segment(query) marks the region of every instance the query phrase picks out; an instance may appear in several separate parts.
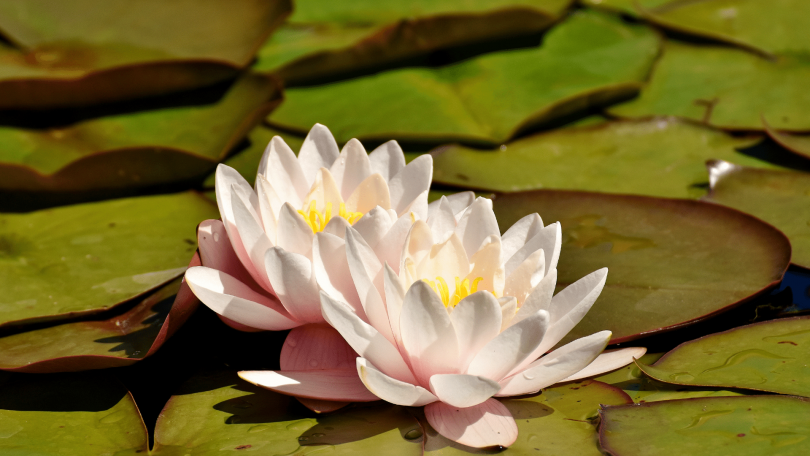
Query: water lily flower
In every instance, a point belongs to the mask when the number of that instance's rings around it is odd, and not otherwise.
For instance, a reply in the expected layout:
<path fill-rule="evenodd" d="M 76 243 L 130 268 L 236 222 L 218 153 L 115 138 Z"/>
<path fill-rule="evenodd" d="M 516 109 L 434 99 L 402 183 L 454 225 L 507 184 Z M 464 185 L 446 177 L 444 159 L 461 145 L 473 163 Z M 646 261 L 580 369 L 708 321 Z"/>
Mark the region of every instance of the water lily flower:
<path fill-rule="evenodd" d="M 320 292 L 324 290 L 363 313 L 360 301 L 349 273 L 344 240 L 347 227 L 360 235 L 371 245 L 380 245 L 383 258 L 395 259 L 413 221 L 428 216 L 427 192 L 432 178 L 432 157 L 422 155 L 406 165 L 403 151 L 395 141 L 389 141 L 368 154 L 356 138 L 350 141 L 339 151 L 336 141 L 325 126 L 316 124 L 308 134 L 297 157 L 278 135 L 271 140 L 260 162 L 254 190 L 237 171 L 223 164 L 216 171 L 216 197 L 222 220 L 207 220 L 198 227 L 198 241 L 203 266 L 188 269 L 185 276 L 190 287 L 201 301 L 221 316 L 226 323 L 240 330 L 292 330 L 285 341 L 280 360 L 282 369 L 323 369 L 354 363 L 355 354 L 338 333 L 325 323 L 320 307 Z"/>
<path fill-rule="evenodd" d="M 325 290 L 321 295 L 323 315 L 358 354 L 355 367 L 366 390 L 351 381 L 351 369 L 336 369 L 318 376 L 305 372 L 246 371 L 239 374 L 248 381 L 287 394 L 320 399 L 368 401 L 378 398 L 403 406 L 423 406 L 427 420 L 442 436 L 472 447 L 509 446 L 517 438 L 517 426 L 508 409 L 495 398 L 535 393 L 555 383 L 583 378 L 622 367 L 643 354 L 644 348 L 632 348 L 603 353 L 612 333 L 603 331 L 554 348 L 591 308 L 605 284 L 607 269 L 596 270 L 554 295 L 561 242 L 560 223 L 545 226 L 537 213 L 521 219 L 501 236 L 490 199 L 478 198 L 460 213 L 444 198 L 426 221 L 417 220 L 410 229 L 397 265 L 381 264 L 363 238 L 354 229 L 347 229 L 346 246 L 351 275 L 361 296 L 366 296 L 364 320 L 350 304 Z"/>

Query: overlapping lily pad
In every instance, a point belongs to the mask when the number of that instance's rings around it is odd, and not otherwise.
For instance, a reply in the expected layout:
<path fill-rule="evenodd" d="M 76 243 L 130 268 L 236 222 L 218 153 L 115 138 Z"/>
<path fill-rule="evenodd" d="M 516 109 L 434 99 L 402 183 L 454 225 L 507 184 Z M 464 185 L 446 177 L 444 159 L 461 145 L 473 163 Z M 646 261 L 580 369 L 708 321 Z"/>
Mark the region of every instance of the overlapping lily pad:
<path fill-rule="evenodd" d="M 802 172 L 793 172 L 745 168 L 721 162 L 715 162 L 709 167 L 714 176 L 712 189 L 706 200 L 734 208 L 753 215 L 775 226 L 787 235 L 793 248 L 792 263 L 810 269 L 810 174 Z"/>
<path fill-rule="evenodd" d="M 267 77 L 256 74 L 246 74 L 235 82 L 218 100 L 207 104 L 190 104 L 102 117 L 59 128 L 27 129 L 6 126 L 0 128 L 0 190 L 71 191 L 140 187 L 203 178 L 224 157 L 277 102 L 280 94 L 275 83 Z"/>
<path fill-rule="evenodd" d="M 504 230 L 526 214 L 538 212 L 546 223 L 561 221 L 563 238 L 559 264 L 558 290 L 602 266 L 609 268 L 607 283 L 598 300 L 582 321 L 568 336 L 569 340 L 607 329 L 613 332 L 612 343 L 630 340 L 649 334 L 689 324 L 719 313 L 772 287 L 780 281 L 790 261 L 790 243 L 781 232 L 753 217 L 721 206 L 695 201 L 568 191 L 540 191 L 496 195 L 494 206 L 500 228 Z"/>
<path fill-rule="evenodd" d="M 766 133 L 776 142 L 787 149 L 795 153 L 806 157 L 810 157 L 810 135 L 804 134 L 792 134 L 775 130 L 771 128 L 766 124 Z"/>
<path fill-rule="evenodd" d="M 767 455 L 801 456 L 810 451 L 810 423 L 806 418 L 810 412 L 810 401 L 804 398 L 777 396 L 746 396 L 742 397 L 714 397 L 667 401 L 626 406 L 608 407 L 602 413 L 602 423 L 600 427 L 600 443 L 609 454 L 616 456 L 648 456 L 664 454 L 697 456 L 734 455 L 742 456 Z"/>
<path fill-rule="evenodd" d="M 636 16 L 639 14 L 639 9 L 643 10 L 650 9 L 662 6 L 672 1 L 673 0 L 580 0 L 581 3 L 587 6 Z"/>
<path fill-rule="evenodd" d="M 0 302 L 0 326 L 55 320 L 97 313 L 139 296 L 174 279 L 183 273 L 196 248 L 194 228 L 201 220 L 217 217 L 218 211 L 209 201 L 195 193 L 190 193 L 133 198 L 63 207 L 24 214 L 0 214 Z"/>
<path fill-rule="evenodd" d="M 482 144 L 499 144 L 532 127 L 566 115 L 627 97 L 637 92 L 658 52 L 658 38 L 655 32 L 643 26 L 624 23 L 619 18 L 591 11 L 579 11 L 550 31 L 541 47 L 489 54 L 445 67 L 402 69 L 320 86 L 288 89 L 286 99 L 268 118 L 271 124 L 304 134 L 316 121 L 328 125 L 340 143 L 353 138 L 378 140 L 403 139 L 436 143 L 454 140 Z"/>
<path fill-rule="evenodd" d="M 0 33 L 15 46 L 0 45 L 0 109 L 55 108 L 124 100 L 198 87 L 231 77 L 248 64 L 259 46 L 291 10 L 290 2 L 285 0 L 240 0 L 228 2 L 183 0 L 170 2 L 151 0 L 124 3 L 101 0 L 85 0 L 67 3 L 56 0 L 11 0 L 0 3 Z"/>
<path fill-rule="evenodd" d="M 401 407 L 385 403 L 359 404 L 328 415 L 317 415 L 301 406 L 295 399 L 251 385 L 239 379 L 235 372 L 213 372 L 194 376 L 170 400 L 159 417 L 155 433 L 154 456 L 241 450 L 247 450 L 273 454 L 307 454 L 321 451 L 336 454 L 376 454 L 383 449 L 387 455 L 421 455 L 422 432 L 418 422 Z"/>
<path fill-rule="evenodd" d="M 669 40 L 664 47 L 663 55 L 657 63 L 648 84 L 634 100 L 609 108 L 610 113 L 617 116 L 635 118 L 662 115 L 674 115 L 696 120 L 717 127 L 735 130 L 763 130 L 763 117 L 774 129 L 795 131 L 810 130 L 810 114 L 806 108 L 810 101 L 810 93 L 806 90 L 806 82 L 810 77 L 810 59 L 804 54 L 783 55 L 774 60 L 766 59 L 744 50 L 727 47 L 690 45 Z"/>
<path fill-rule="evenodd" d="M 582 382 L 570 383 L 545 389 L 542 394 L 521 399 L 507 399 L 503 402 L 515 419 L 519 430 L 517 441 L 506 450 L 497 454 L 512 455 L 539 454 L 593 455 L 597 456 L 601 454 L 596 443 L 596 418 L 601 405 L 619 405 L 631 403 L 630 398 L 619 389 L 597 381 L 587 380 Z M 427 430 L 425 445 L 425 454 L 432 456 L 448 456 L 472 453 L 492 453 L 492 451 L 478 450 L 460 445 L 447 439 L 436 433 L 427 422 L 422 422 Z"/>
<path fill-rule="evenodd" d="M 455 186 L 506 192 L 544 188 L 569 189 L 625 193 L 667 197 L 698 197 L 704 194 L 709 184 L 704 162 L 709 159 L 718 158 L 760 167 L 775 167 L 768 163 L 738 152 L 759 142 L 761 137 L 737 138 L 719 131 L 670 118 L 642 121 L 627 121 L 604 123 L 592 127 L 559 129 L 521 139 L 492 150 L 481 150 L 455 145 L 434 150 L 434 181 Z"/>
<path fill-rule="evenodd" d="M 0 390 L 0 453 L 7 455 L 41 455 L 84 456 L 89 454 L 102 455 L 131 455 L 148 452 L 148 436 L 139 412 L 129 392 L 118 383 L 108 377 L 96 374 L 58 374 L 47 376 L 38 376 L 15 374 L 2 383 Z"/>
<path fill-rule="evenodd" d="M 759 323 L 736 328 L 684 343 L 669 352 L 653 365 L 639 367 L 648 375 L 663 382 L 688 385 L 732 387 L 805 396 L 810 396 L 810 385 L 806 380 L 810 372 L 810 317 L 796 317 Z"/>
<path fill-rule="evenodd" d="M 568 0 L 480 0 L 472 2 L 455 0 L 398 2 L 394 1 L 372 1 L 336 2 L 329 0 L 297 0 L 294 12 L 289 19 L 261 48 L 254 69 L 261 71 L 272 71 L 289 83 L 302 82 L 383 64 L 453 46 L 539 32 L 551 25 L 572 2 Z"/>

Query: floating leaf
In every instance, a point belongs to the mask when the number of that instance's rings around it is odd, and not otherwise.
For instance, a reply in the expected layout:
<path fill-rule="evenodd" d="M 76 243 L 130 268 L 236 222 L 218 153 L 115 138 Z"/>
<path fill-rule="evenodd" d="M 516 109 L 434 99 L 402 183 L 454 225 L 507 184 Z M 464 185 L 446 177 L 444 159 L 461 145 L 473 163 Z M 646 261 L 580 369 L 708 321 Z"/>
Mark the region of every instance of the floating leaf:
<path fill-rule="evenodd" d="M 762 118 L 766 118 L 772 127 L 792 131 L 810 130 L 810 114 L 806 108 L 810 102 L 810 92 L 806 91 L 806 83 L 810 76 L 810 59 L 800 54 L 780 56 L 777 60 L 768 60 L 743 50 L 717 46 L 696 46 L 668 40 L 664 48 L 663 55 L 657 63 L 650 80 L 637 99 L 609 108 L 608 112 L 619 117 L 634 118 L 665 115 L 674 115 L 696 120 L 718 127 L 735 130 L 763 130 Z"/>
<path fill-rule="evenodd" d="M 810 434 L 810 423 L 806 418 L 810 412 L 810 402 L 803 398 L 778 396 L 746 396 L 742 397 L 714 397 L 667 401 L 624 406 L 608 407 L 601 413 L 600 444 L 610 454 L 616 456 L 648 456 L 665 454 L 699 456 L 733 455 L 744 456 L 764 455 L 797 456 L 807 454 Z"/>
<path fill-rule="evenodd" d="M 131 455 L 148 452 L 148 436 L 136 404 L 129 392 L 113 379 L 96 374 L 58 374 L 46 376 L 38 376 L 15 374 L 2 384 L 0 391 L 0 453 L 7 455 L 49 455 L 72 456 L 125 454 Z"/>
<path fill-rule="evenodd" d="M 580 0 L 581 3 L 587 6 L 610 11 L 619 12 L 637 17 L 639 10 L 639 6 L 642 9 L 649 9 L 665 5 L 674 0 Z"/>
<path fill-rule="evenodd" d="M 280 95 L 272 80 L 257 74 L 247 74 L 235 82 L 216 102 L 210 104 L 177 106 L 102 117 L 59 128 L 41 129 L 26 129 L 6 126 L 0 128 L 0 190 L 55 191 L 131 188 L 203 178 L 229 152 L 272 107 Z"/>
<path fill-rule="evenodd" d="M 791 151 L 802 156 L 810 158 L 810 135 L 800 135 L 777 131 L 771 128 L 766 124 L 765 126 L 766 132 L 773 140 L 782 146 Z"/>
<path fill-rule="evenodd" d="M 441 147 L 434 152 L 434 182 L 456 186 L 506 192 L 544 188 L 570 189 L 637 194 L 668 197 L 699 197 L 705 193 L 708 181 L 704 163 L 713 158 L 732 160 L 754 166 L 769 167 L 773 165 L 737 152 L 758 143 L 760 137 L 737 138 L 715 130 L 668 118 L 634 122 L 628 121 L 605 123 L 591 127 L 559 129 L 521 139 L 492 150 L 483 151 L 456 145 Z"/>
<path fill-rule="evenodd" d="M 0 302 L 0 326 L 56 320 L 97 313 L 139 296 L 174 279 L 183 273 L 196 247 L 194 228 L 201 220 L 218 217 L 216 207 L 198 194 L 188 193 L 124 199 L 63 207 L 24 214 L 0 214 Z"/>
<path fill-rule="evenodd" d="M 460 141 L 492 145 L 500 143 L 527 129 L 562 116 L 621 99 L 636 93 L 658 51 L 658 36 L 645 26 L 627 24 L 615 17 L 591 11 L 580 11 L 549 32 L 541 47 L 489 54 L 441 68 L 414 68 L 397 70 L 316 87 L 292 88 L 285 92 L 286 100 L 267 118 L 271 124 L 289 130 L 304 133 L 316 122 L 327 124 L 340 143 L 353 138 L 378 140 L 403 139 L 430 142 Z"/>
<path fill-rule="evenodd" d="M 67 3 L 56 0 L 10 0 L 0 3 L 0 31 L 17 47 L 0 46 L 0 109 L 21 109 L 67 107 L 132 99 L 204 86 L 233 76 L 251 61 L 257 48 L 290 11 L 292 5 L 286 0 L 240 0 L 227 2 L 184 0 L 174 1 L 150 0 L 122 3 L 103 0 L 85 0 Z"/>
<path fill-rule="evenodd" d="M 810 372 L 810 350 L 810 317 L 795 317 L 751 324 L 683 343 L 663 356 L 658 362 L 649 366 L 639 365 L 646 374 L 658 380 L 675 384 L 740 388 L 805 396 L 810 396 L 810 385 L 806 380 Z"/>
<path fill-rule="evenodd" d="M 580 192 L 540 190 L 526 193 L 501 194 L 495 197 L 494 208 L 500 228 L 505 229 L 527 214 L 538 212 L 546 223 L 561 221 L 563 238 L 559 265 L 558 290 L 601 267 L 609 267 L 606 286 L 594 306 L 566 340 L 585 336 L 601 330 L 612 330 L 612 344 L 696 322 L 726 310 L 776 285 L 781 279 L 790 261 L 790 244 L 781 232 L 753 217 L 721 206 L 696 201 Z"/>
<path fill-rule="evenodd" d="M 291 18 L 261 47 L 254 70 L 274 72 L 287 82 L 303 82 L 376 66 L 428 53 L 437 49 L 540 32 L 550 26 L 572 2 L 568 0 L 479 0 L 474 2 L 454 0 L 411 1 L 407 2 L 369 0 L 348 2 L 337 2 L 330 0 L 298 0 Z"/>
<path fill-rule="evenodd" d="M 597 456 L 601 454 L 596 444 L 596 419 L 600 405 L 618 405 L 632 403 L 627 395 L 618 389 L 597 381 L 587 380 L 582 382 L 570 383 L 545 389 L 542 394 L 522 399 L 508 399 L 502 401 L 515 419 L 519 430 L 517 441 L 506 450 L 497 454 L 510 455 L 541 454 L 592 455 Z M 461 445 L 444 438 L 433 430 L 427 422 L 422 422 L 427 430 L 425 445 L 425 455 L 434 456 L 447 456 L 474 453 L 492 453 L 485 450 L 478 450 Z"/>
<path fill-rule="evenodd" d="M 810 174 L 801 172 L 793 172 L 770 170 L 760 170 L 735 166 L 725 162 L 712 162 L 709 167 L 713 177 L 712 189 L 706 200 L 734 208 L 753 215 L 775 226 L 787 235 L 790 240 L 792 248 L 792 263 L 810 269 Z"/>
<path fill-rule="evenodd" d="M 158 419 L 155 434 L 154 456 L 244 450 L 287 454 L 323 451 L 339 454 L 377 454 L 383 447 L 387 455 L 421 455 L 421 430 L 418 422 L 401 407 L 385 403 L 358 405 L 327 415 L 317 415 L 301 406 L 294 398 L 257 387 L 240 380 L 234 372 L 214 372 L 193 377 L 169 401 Z"/>

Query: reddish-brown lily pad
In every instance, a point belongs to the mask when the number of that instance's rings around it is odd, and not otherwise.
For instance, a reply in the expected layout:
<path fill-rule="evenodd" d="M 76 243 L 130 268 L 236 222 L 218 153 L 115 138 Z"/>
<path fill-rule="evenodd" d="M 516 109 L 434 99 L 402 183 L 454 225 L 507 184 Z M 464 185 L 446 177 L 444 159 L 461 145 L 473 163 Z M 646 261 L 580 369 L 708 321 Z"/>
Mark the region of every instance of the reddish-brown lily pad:
<path fill-rule="evenodd" d="M 496 195 L 494 207 L 500 227 L 504 230 L 526 214 L 538 212 L 546 223 L 561 221 L 563 239 L 558 269 L 558 290 L 587 274 L 603 267 L 609 268 L 606 286 L 593 307 L 578 326 L 569 334 L 568 340 L 588 335 L 601 330 L 612 330 L 614 344 L 696 322 L 717 314 L 773 287 L 780 281 L 790 262 L 790 243 L 781 232 L 751 216 L 722 206 L 696 201 L 568 191 L 538 191 Z"/>
<path fill-rule="evenodd" d="M 291 11 L 289 0 L 240 0 L 225 2 L 213 0 L 184 0 L 167 2 L 160 0 L 117 1 L 87 0 L 64 2 L 57 0 L 8 0 L 0 3 L 0 32 L 13 46 L 0 46 L 0 109 L 57 108 L 126 100 L 204 86 L 231 77 L 251 62 L 258 47 Z"/>

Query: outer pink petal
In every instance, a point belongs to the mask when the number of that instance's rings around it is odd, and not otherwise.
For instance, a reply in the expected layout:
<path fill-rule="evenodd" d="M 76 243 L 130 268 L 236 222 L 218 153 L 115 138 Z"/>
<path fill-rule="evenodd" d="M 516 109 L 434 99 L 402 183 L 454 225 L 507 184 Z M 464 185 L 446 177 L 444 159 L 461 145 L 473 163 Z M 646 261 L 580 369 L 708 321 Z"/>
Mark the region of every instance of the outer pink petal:
<path fill-rule="evenodd" d="M 456 407 L 471 407 L 479 404 L 487 400 L 499 391 L 501 387 L 498 383 L 484 377 L 461 374 L 439 374 L 431 377 L 430 382 L 431 391 L 437 396 L 439 400 L 449 405 Z"/>
<path fill-rule="evenodd" d="M 506 407 L 497 400 L 491 398 L 476 406 L 465 408 L 459 408 L 440 402 L 435 402 L 425 407 L 425 416 L 432 427 L 443 436 L 449 439 L 471 447 L 481 448 L 495 446 L 507 447 L 517 441 L 518 429 L 514 419 Z"/>
<path fill-rule="evenodd" d="M 367 388 L 370 391 L 378 397 L 386 401 L 397 405 L 408 406 L 421 406 L 436 401 L 436 397 L 426 389 L 416 385 L 398 380 L 386 375 L 363 358 L 357 358 L 357 372 L 361 380 Z"/>
<path fill-rule="evenodd" d="M 222 221 L 218 220 L 205 220 L 199 226 L 197 232 L 198 246 L 203 266 L 222 271 L 228 274 L 257 291 L 265 292 L 252 278 L 236 255 Z"/>
<path fill-rule="evenodd" d="M 329 369 L 350 369 L 354 367 L 357 354 L 344 340 L 338 332 L 329 325 L 325 324 L 308 324 L 292 329 L 284 341 L 279 360 L 281 371 L 295 371 Z"/>
<path fill-rule="evenodd" d="M 287 395 L 315 399 L 334 401 L 367 402 L 379 400 L 379 398 L 370 392 L 359 379 L 356 369 L 325 369 L 323 370 L 291 371 L 242 371 L 238 373 L 241 378 L 253 384 Z"/>
<path fill-rule="evenodd" d="M 610 350 L 606 350 L 587 366 L 578 372 L 560 381 L 563 382 L 572 381 L 599 375 L 623 367 L 633 362 L 634 359 L 641 358 L 646 352 L 646 348 L 642 347 L 630 347 L 626 348 Z"/>

